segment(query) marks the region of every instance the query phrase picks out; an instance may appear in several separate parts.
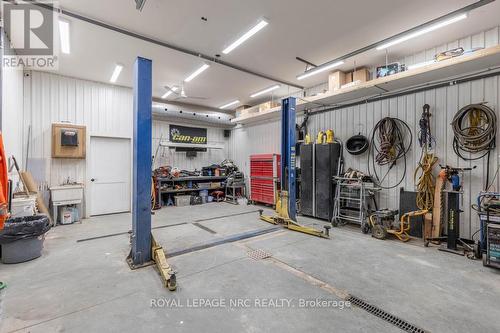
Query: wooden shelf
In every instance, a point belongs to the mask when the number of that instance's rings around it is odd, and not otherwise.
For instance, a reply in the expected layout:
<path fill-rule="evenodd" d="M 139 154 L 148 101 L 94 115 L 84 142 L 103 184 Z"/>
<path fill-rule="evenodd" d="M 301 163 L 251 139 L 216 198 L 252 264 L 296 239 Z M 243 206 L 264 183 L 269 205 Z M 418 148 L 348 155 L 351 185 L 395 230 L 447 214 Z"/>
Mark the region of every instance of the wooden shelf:
<path fill-rule="evenodd" d="M 160 146 L 169 148 L 173 149 L 176 148 L 185 148 L 206 149 L 224 149 L 224 145 L 220 144 L 199 144 L 179 143 L 175 143 L 168 141 L 161 141 Z"/>
<path fill-rule="evenodd" d="M 210 181 L 225 180 L 228 178 L 225 176 L 187 176 L 189 177 L 169 178 L 163 178 L 161 177 L 157 178 L 157 181 L 162 182 L 172 182 L 193 181 Z"/>
<path fill-rule="evenodd" d="M 337 105 L 346 102 L 360 100 L 376 96 L 383 93 L 398 92 L 413 87 L 432 83 L 437 81 L 448 80 L 465 75 L 477 73 L 477 72 L 495 67 L 500 66 L 500 46 L 495 46 L 446 60 L 396 74 L 386 77 L 374 79 L 358 85 L 323 94 L 317 96 L 307 97 L 297 101 L 297 112 L 325 105 Z M 232 119 L 231 122 L 237 124 L 247 124 L 280 118 L 281 107 L 277 107 L 262 113 L 251 114 Z"/>
<path fill-rule="evenodd" d="M 226 188 L 224 187 L 219 187 L 215 188 L 195 188 L 187 189 L 189 188 L 183 189 L 179 189 L 161 190 L 159 191 L 163 194 L 174 194 L 179 193 L 194 192 L 198 192 L 203 190 L 212 191 L 221 190 Z"/>

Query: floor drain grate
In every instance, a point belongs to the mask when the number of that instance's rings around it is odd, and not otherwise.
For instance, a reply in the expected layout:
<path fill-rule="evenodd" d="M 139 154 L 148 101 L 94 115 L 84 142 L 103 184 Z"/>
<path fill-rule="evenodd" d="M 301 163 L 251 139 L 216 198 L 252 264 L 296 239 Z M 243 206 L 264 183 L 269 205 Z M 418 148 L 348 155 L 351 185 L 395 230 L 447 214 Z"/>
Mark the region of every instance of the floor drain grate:
<path fill-rule="evenodd" d="M 271 254 L 264 251 L 260 249 L 256 250 L 255 250 L 247 252 L 247 254 L 251 259 L 256 260 L 261 260 L 269 258 L 272 256 Z"/>
<path fill-rule="evenodd" d="M 429 332 L 403 320 L 393 315 L 366 302 L 365 301 L 354 296 L 349 296 L 347 300 L 353 304 L 374 315 L 398 327 L 404 331 L 412 333 L 429 333 Z"/>

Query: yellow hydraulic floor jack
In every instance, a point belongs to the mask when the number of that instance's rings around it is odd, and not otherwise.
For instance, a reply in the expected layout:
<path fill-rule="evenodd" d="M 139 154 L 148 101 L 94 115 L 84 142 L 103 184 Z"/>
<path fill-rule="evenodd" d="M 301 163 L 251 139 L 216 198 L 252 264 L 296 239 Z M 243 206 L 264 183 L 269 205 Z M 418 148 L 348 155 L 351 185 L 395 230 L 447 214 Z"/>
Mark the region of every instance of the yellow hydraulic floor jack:
<path fill-rule="evenodd" d="M 313 228 L 301 225 L 291 219 L 290 219 L 288 211 L 288 191 L 282 191 L 278 194 L 278 198 L 276 204 L 276 211 L 277 215 L 273 216 L 269 216 L 263 215 L 263 210 L 260 210 L 260 216 L 261 220 L 262 220 L 275 225 L 280 225 L 288 229 L 299 232 L 319 237 L 325 238 L 329 238 L 330 225 L 325 226 L 325 231 L 320 231 Z"/>

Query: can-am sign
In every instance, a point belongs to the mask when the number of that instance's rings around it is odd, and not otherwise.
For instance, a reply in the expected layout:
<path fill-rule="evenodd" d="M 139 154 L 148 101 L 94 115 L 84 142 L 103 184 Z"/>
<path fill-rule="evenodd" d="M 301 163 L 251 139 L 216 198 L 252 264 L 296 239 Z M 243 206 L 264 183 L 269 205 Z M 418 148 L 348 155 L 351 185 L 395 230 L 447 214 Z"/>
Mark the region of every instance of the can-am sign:
<path fill-rule="evenodd" d="M 2 65 L 4 68 L 23 69 L 33 69 L 54 70 L 58 70 L 58 57 L 56 53 L 55 42 L 55 30 L 54 28 L 56 19 L 54 10 L 55 2 L 39 1 L 36 4 L 23 1 L 19 1 L 16 3 L 10 3 L 2 2 L 2 16 L 3 28 L 8 40 L 2 39 L 3 43 L 4 55 L 2 59 Z"/>
<path fill-rule="evenodd" d="M 200 144 L 207 144 L 207 128 L 201 128 L 189 127 L 174 125 L 170 125 L 170 141 L 174 143 Z"/>

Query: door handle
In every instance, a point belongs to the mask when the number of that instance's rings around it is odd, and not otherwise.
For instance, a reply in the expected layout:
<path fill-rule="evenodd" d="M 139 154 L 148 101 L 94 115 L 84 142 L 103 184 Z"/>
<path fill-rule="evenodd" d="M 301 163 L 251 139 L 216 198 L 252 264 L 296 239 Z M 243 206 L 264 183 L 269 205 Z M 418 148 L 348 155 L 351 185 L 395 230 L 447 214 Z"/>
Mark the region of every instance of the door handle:
<path fill-rule="evenodd" d="M 92 177 L 91 182 L 94 182 L 96 180 L 93 178 Z"/>

